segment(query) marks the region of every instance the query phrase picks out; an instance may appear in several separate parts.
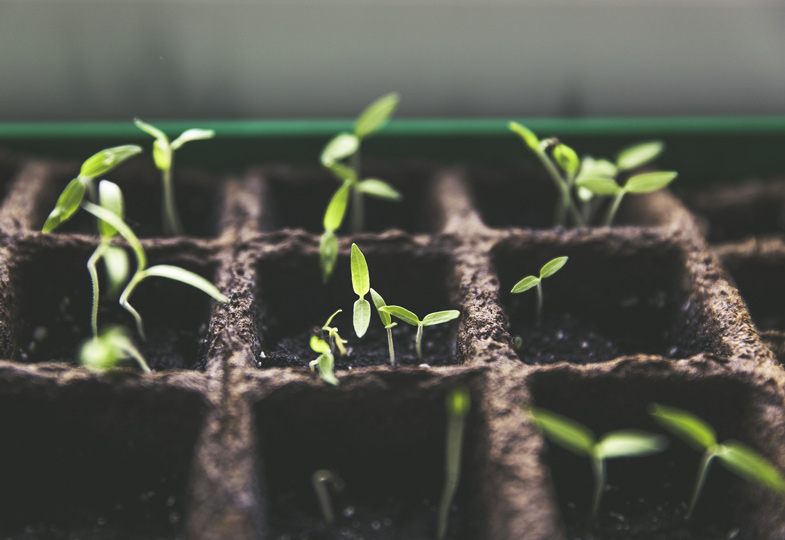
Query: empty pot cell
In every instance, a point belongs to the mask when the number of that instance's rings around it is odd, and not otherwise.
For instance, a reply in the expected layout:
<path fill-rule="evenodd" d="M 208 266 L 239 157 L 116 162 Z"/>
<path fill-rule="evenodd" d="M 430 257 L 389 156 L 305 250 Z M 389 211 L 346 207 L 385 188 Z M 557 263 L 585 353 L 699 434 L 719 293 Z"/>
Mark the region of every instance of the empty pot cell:
<path fill-rule="evenodd" d="M 335 351 L 336 369 L 350 369 L 372 365 L 390 365 L 387 333 L 368 293 L 365 297 L 371 304 L 371 321 L 367 333 L 359 340 L 353 329 L 353 304 L 358 297 L 352 290 L 349 256 L 345 253 L 340 255 L 334 274 L 327 284 L 323 284 L 317 253 L 288 252 L 260 260 L 257 266 L 257 324 L 260 334 L 260 349 L 255 352 L 258 367 L 305 367 L 319 355 L 311 350 L 309 340 L 336 310 L 343 310 L 330 323 L 339 329 L 339 335 L 346 340 L 347 356 Z M 450 260 L 446 255 L 435 252 L 413 252 L 407 249 L 390 245 L 361 245 L 369 268 L 371 287 L 379 293 L 388 305 L 400 305 L 413 312 L 421 319 L 428 313 L 456 308 L 448 293 L 452 270 Z M 403 365 L 442 365 L 459 363 L 461 359 L 454 357 L 458 318 L 448 323 L 425 327 L 422 336 L 422 359 L 417 357 L 415 348 L 416 328 L 401 321 L 392 329 L 396 363 Z"/>
<path fill-rule="evenodd" d="M 0 430 L 11 444 L 4 444 L 0 450 L 0 480 L 3 486 L 0 502 L 3 508 L 0 530 L 2 538 L 16 540 L 80 538 L 86 540 L 97 539 L 153 540 L 182 538 L 181 524 L 186 505 L 188 477 L 194 446 L 203 415 L 203 403 L 198 395 L 176 389 L 132 387 L 102 383 L 95 380 L 77 382 L 65 387 L 41 379 L 25 381 L 21 393 L 18 379 L 0 381 Z"/>
<path fill-rule="evenodd" d="M 34 363 L 52 361 L 75 362 L 80 344 L 91 336 L 91 316 L 92 288 L 86 264 L 94 246 L 86 242 L 32 247 L 20 250 L 11 268 L 9 288 L 12 301 L 10 312 L 16 345 L 12 354 L 15 360 Z M 147 278 L 136 287 L 129 301 L 142 317 L 146 336 L 145 342 L 137 335 L 135 322 L 131 315 L 118 304 L 117 297 L 108 297 L 103 264 L 99 262 L 100 299 L 98 318 L 99 331 L 113 324 L 126 327 L 151 368 L 157 370 L 203 367 L 212 300 L 201 291 L 179 282 L 157 277 Z M 158 264 L 173 264 L 195 272 L 208 279 L 213 279 L 215 269 L 208 256 L 200 252 L 188 252 L 187 247 L 174 254 L 165 248 L 148 248 L 148 267 Z M 134 269 L 133 256 L 129 254 L 130 263 Z"/>
<path fill-rule="evenodd" d="M 266 219 L 262 227 L 271 230 L 294 228 L 302 228 L 310 232 L 319 233 L 324 231 L 323 220 L 325 211 L 332 197 L 342 184 L 327 170 L 282 168 L 273 170 L 266 174 L 270 188 L 268 192 L 270 200 L 266 201 L 265 212 L 270 218 Z M 365 232 L 379 232 L 390 229 L 399 229 L 413 234 L 429 232 L 434 228 L 429 218 L 432 214 L 429 185 L 431 171 L 426 167 L 408 166 L 399 168 L 374 164 L 363 168 L 362 178 L 375 178 L 382 179 L 394 187 L 402 196 L 400 202 L 363 195 Z M 351 194 L 340 234 L 348 234 L 351 229 L 353 206 Z"/>
<path fill-rule="evenodd" d="M 588 363 L 604 361 L 628 354 L 649 353 L 677 357 L 688 357 L 696 353 L 697 323 L 687 316 L 686 304 L 688 297 L 685 283 L 687 279 L 683 254 L 677 245 L 667 242 L 630 243 L 626 247 L 616 239 L 596 237 L 587 242 L 504 244 L 494 252 L 494 262 L 500 281 L 500 299 L 508 318 L 509 330 L 520 358 L 524 363 L 541 364 L 561 361 Z M 541 325 L 536 324 L 537 288 L 516 294 L 510 292 L 517 282 L 530 275 L 538 277 L 542 265 L 559 256 L 568 256 L 569 260 L 561 270 L 542 281 L 543 301 Z"/>
<path fill-rule="evenodd" d="M 292 388 L 269 395 L 255 406 L 258 446 L 262 461 L 263 491 L 267 505 L 267 523 L 270 539 L 297 538 L 303 540 L 335 538 L 401 539 L 431 539 L 435 536 L 438 508 L 444 482 L 446 425 L 445 392 L 462 382 L 429 374 L 403 377 L 387 373 L 383 381 L 360 376 L 351 388 Z M 447 539 L 475 539 L 488 538 L 483 532 L 483 502 L 479 496 L 486 459 L 482 422 L 478 413 L 479 405 L 474 397 L 466 422 L 463 438 L 460 481 L 448 518 Z M 340 493 L 328 486 L 330 506 L 335 517 L 334 528 L 326 524 L 313 487 L 313 474 L 323 470 L 329 471 L 343 480 L 344 488 Z"/>
<path fill-rule="evenodd" d="M 705 372 L 673 374 L 662 361 L 646 366 L 641 364 L 629 371 L 617 370 L 613 373 L 578 373 L 565 370 L 536 373 L 531 380 L 532 398 L 536 407 L 549 410 L 585 425 L 599 438 L 611 431 L 633 429 L 664 435 L 669 445 L 662 453 L 632 458 L 606 459 L 607 484 L 596 517 L 591 512 L 595 483 L 590 460 L 585 456 L 570 452 L 547 438 L 544 459 L 550 470 L 555 495 L 569 539 L 601 538 L 607 540 L 626 538 L 645 538 L 649 540 L 712 540 L 720 538 L 753 539 L 779 537 L 773 531 L 783 529 L 781 501 L 775 494 L 732 473 L 715 458 L 708 471 L 705 484 L 689 521 L 685 517 L 697 476 L 702 453 L 658 425 L 647 412 L 652 402 L 690 411 L 713 426 L 719 443 L 732 439 L 740 441 L 771 459 L 778 458 L 783 443 L 777 420 L 767 416 L 772 409 L 769 396 L 754 385 L 739 381 L 725 372 L 708 376 Z"/>

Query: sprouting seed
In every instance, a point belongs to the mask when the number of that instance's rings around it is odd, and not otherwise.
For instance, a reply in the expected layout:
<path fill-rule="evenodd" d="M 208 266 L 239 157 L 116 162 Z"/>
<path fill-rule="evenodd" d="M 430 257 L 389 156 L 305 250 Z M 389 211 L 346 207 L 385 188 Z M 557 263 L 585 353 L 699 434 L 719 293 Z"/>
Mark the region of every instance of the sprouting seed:
<path fill-rule="evenodd" d="M 348 342 L 340 337 L 337 327 L 331 327 L 330 324 L 335 316 L 343 311 L 339 309 L 330 316 L 320 330 L 327 333 L 331 351 L 333 350 L 333 347 L 337 347 L 341 355 L 343 356 L 347 354 L 347 349 L 343 346 Z"/>
<path fill-rule="evenodd" d="M 313 372 L 318 367 L 320 376 L 323 381 L 334 386 L 338 386 L 339 382 L 334 373 L 334 357 L 329 344 L 323 340 L 316 336 L 311 336 L 310 341 L 310 348 L 321 355 L 309 363 L 309 367 Z"/>
<path fill-rule="evenodd" d="M 421 344 L 423 327 L 428 326 L 432 326 L 445 323 L 460 317 L 460 312 L 456 310 L 449 310 L 436 312 L 428 314 L 421 320 L 412 312 L 400 306 L 394 305 L 388 305 L 378 308 L 378 311 L 387 313 L 410 325 L 417 327 L 416 342 L 416 351 L 418 358 L 422 359 Z"/>
<path fill-rule="evenodd" d="M 448 418 L 445 447 L 445 480 L 438 512 L 437 531 L 437 540 L 442 540 L 445 536 L 447 531 L 449 510 L 457 490 L 460 478 L 462 445 L 466 417 L 469 411 L 471 402 L 469 390 L 460 386 L 448 392 L 445 402 Z"/>
<path fill-rule="evenodd" d="M 536 286 L 537 290 L 536 317 L 536 326 L 540 327 L 541 323 L 543 299 L 542 288 L 542 280 L 553 275 L 563 267 L 568 260 L 568 257 L 562 256 L 553 259 L 546 263 L 540 270 L 539 277 L 531 275 L 520 280 L 511 290 L 512 293 L 522 293 Z"/>
<path fill-rule="evenodd" d="M 345 486 L 344 482 L 337 474 L 325 469 L 318 469 L 312 476 L 312 484 L 323 516 L 327 524 L 331 526 L 335 524 L 335 518 L 330 499 L 328 489 L 328 485 L 332 487 L 336 492 L 342 492 Z"/>

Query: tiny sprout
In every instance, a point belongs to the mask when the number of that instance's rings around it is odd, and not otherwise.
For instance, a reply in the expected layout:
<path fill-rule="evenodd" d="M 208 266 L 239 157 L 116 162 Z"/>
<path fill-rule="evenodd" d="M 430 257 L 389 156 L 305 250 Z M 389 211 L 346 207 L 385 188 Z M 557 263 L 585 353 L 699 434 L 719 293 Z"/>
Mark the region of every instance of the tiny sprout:
<path fill-rule="evenodd" d="M 353 324 L 357 337 L 361 338 L 366 332 L 370 323 L 371 312 L 370 303 L 363 297 L 370 291 L 370 281 L 367 263 L 364 256 L 356 244 L 352 244 L 351 253 L 351 274 L 353 290 L 360 297 L 355 301 L 353 311 Z"/>
<path fill-rule="evenodd" d="M 605 459 L 639 457 L 661 452 L 667 447 L 667 440 L 662 436 L 636 430 L 621 430 L 608 433 L 598 440 L 594 434 L 584 425 L 545 409 L 531 408 L 528 413 L 547 437 L 564 448 L 577 454 L 586 456 L 591 459 L 595 480 L 595 488 L 591 514 L 596 516 L 607 481 Z"/>
<path fill-rule="evenodd" d="M 785 492 L 785 479 L 775 466 L 760 454 L 739 442 L 731 440 L 718 444 L 714 429 L 703 420 L 690 412 L 681 409 L 655 404 L 651 404 L 649 411 L 655 421 L 698 451 L 703 452 L 691 500 L 685 519 L 690 519 L 698 498 L 702 490 L 711 461 L 717 457 L 724 466 L 736 474 L 780 493 Z"/>
<path fill-rule="evenodd" d="M 383 325 L 387 332 L 390 361 L 391 366 L 395 366 L 395 356 L 391 330 L 398 323 L 392 322 L 390 314 L 381 310 L 381 308 L 386 306 L 384 299 L 372 288 L 370 288 L 371 297 L 376 308 Z"/>
<path fill-rule="evenodd" d="M 603 225 L 610 226 L 623 198 L 627 193 L 638 194 L 650 193 L 662 189 L 672 182 L 679 174 L 671 171 L 657 171 L 635 175 L 629 178 L 623 187 L 619 185 L 615 179 L 602 176 L 582 178 L 575 182 L 577 186 L 588 190 L 597 195 L 615 196 L 609 207 Z"/>
<path fill-rule="evenodd" d="M 340 384 L 334 373 L 334 358 L 329 344 L 323 340 L 316 336 L 311 336 L 310 342 L 310 346 L 313 351 L 321 354 L 318 358 L 308 363 L 312 372 L 318 366 L 320 376 L 324 382 L 336 386 Z"/>
<path fill-rule="evenodd" d="M 331 322 L 336 315 L 343 311 L 339 309 L 330 316 L 322 327 L 321 330 L 328 333 L 328 338 L 331 350 L 332 352 L 334 346 L 337 347 L 342 356 L 346 355 L 347 351 L 344 346 L 348 341 L 342 339 L 338 333 L 338 327 L 330 327 Z"/>
<path fill-rule="evenodd" d="M 87 369 L 97 372 L 105 372 L 116 368 L 119 361 L 126 359 L 134 359 L 145 373 L 152 372 L 142 355 L 134 345 L 125 328 L 113 326 L 108 328 L 84 342 L 79 351 L 79 360 Z"/>
<path fill-rule="evenodd" d="M 442 540 L 446 534 L 448 523 L 448 513 L 456 492 L 460 479 L 462 443 L 466 417 L 469 411 L 471 401 L 469 391 L 465 388 L 457 388 L 452 390 L 447 394 L 445 402 L 448 419 L 445 448 L 445 480 L 438 512 L 437 531 L 437 540 Z"/>
<path fill-rule="evenodd" d="M 625 171 L 639 168 L 648 164 L 659 156 L 664 149 L 664 145 L 662 141 L 654 141 L 641 142 L 624 149 L 617 154 L 616 165 L 619 170 Z"/>
<path fill-rule="evenodd" d="M 456 310 L 449 310 L 436 312 L 428 314 L 421 320 L 412 312 L 400 306 L 391 305 L 393 306 L 385 306 L 378 308 L 378 311 L 387 313 L 397 318 L 406 323 L 417 327 L 416 342 L 416 350 L 418 358 L 422 358 L 421 348 L 422 334 L 422 330 L 424 326 L 432 326 L 445 323 L 460 317 L 460 312 Z"/>
<path fill-rule="evenodd" d="M 156 167 L 162 172 L 163 194 L 163 226 L 166 234 L 174 236 L 182 235 L 182 227 L 175 203 L 174 190 L 172 183 L 172 175 L 174 152 L 187 142 L 213 138 L 215 134 L 214 130 L 194 129 L 189 129 L 184 132 L 176 139 L 170 143 L 169 139 L 164 132 L 152 125 L 144 122 L 140 118 L 135 118 L 134 123 L 141 130 L 155 138 L 153 149 L 153 156 Z"/>
<path fill-rule="evenodd" d="M 531 276 L 527 276 L 514 285 L 511 291 L 513 293 L 520 293 L 528 290 L 536 286 L 537 290 L 536 319 L 536 326 L 541 327 L 541 319 L 543 299 L 542 290 L 542 280 L 553 275 L 563 267 L 568 260 L 568 257 L 562 256 L 553 259 L 545 264 L 540 270 L 539 277 Z"/>
<path fill-rule="evenodd" d="M 312 479 L 313 487 L 322 513 L 328 525 L 332 526 L 335 522 L 335 518 L 330 500 L 329 493 L 327 487 L 329 483 L 336 492 L 342 492 L 345 486 L 343 480 L 337 475 L 326 469 L 321 469 L 314 472 Z"/>

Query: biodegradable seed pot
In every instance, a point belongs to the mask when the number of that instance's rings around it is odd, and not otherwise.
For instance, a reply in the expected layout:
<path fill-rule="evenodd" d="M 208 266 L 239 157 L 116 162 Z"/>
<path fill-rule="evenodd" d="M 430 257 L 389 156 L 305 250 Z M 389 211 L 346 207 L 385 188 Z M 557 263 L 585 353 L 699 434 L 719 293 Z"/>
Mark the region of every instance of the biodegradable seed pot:
<path fill-rule="evenodd" d="M 178 168 L 173 172 L 183 236 L 164 237 L 159 173 L 147 155 L 133 158 L 106 175 L 125 194 L 127 222 L 140 238 L 151 264 L 175 264 L 209 280 L 229 299 L 223 304 L 186 285 L 153 279 L 140 284 L 133 303 L 146 322 L 147 340 L 134 339 L 154 372 L 144 375 L 130 360 L 117 370 L 99 375 L 77 365 L 76 350 L 90 334 L 91 285 L 85 264 L 99 242 L 93 218 L 83 212 L 49 235 L 40 231 L 59 194 L 80 169 L 77 163 L 0 152 L 0 183 L 6 188 L 0 218 L 0 427 L 8 443 L 0 447 L 0 537 L 16 540 L 69 539 L 425 540 L 435 538 L 445 476 L 448 415 L 444 396 L 465 387 L 472 400 L 463 431 L 458 487 L 449 509 L 445 538 L 454 540 L 779 539 L 785 537 L 785 498 L 714 465 L 691 518 L 685 519 L 700 455 L 659 426 L 647 412 L 652 403 L 681 408 L 707 419 L 721 441 L 736 438 L 785 471 L 785 338 L 781 278 L 785 263 L 785 240 L 777 216 L 762 228 L 743 216 L 765 213 L 745 206 L 778 197 L 771 214 L 783 208 L 781 188 L 761 183 L 765 196 L 719 195 L 695 188 L 678 200 L 668 190 L 623 198 L 613 227 L 551 227 L 557 196 L 546 173 L 535 163 L 460 166 L 433 161 L 363 161 L 363 176 L 383 178 L 404 197 L 401 202 L 367 199 L 365 233 L 338 232 L 338 255 L 332 276 L 325 284 L 319 262 L 324 208 L 339 184 L 316 165 L 254 165 L 242 173 Z M 589 462 L 545 439 L 525 410 L 533 406 L 573 418 L 599 435 L 622 429 L 637 429 L 669 437 L 669 447 L 656 455 L 607 461 L 607 481 L 596 515 L 592 516 L 593 477 Z M 419 316 L 456 309 L 459 317 L 423 329 L 420 358 L 415 347 L 417 329 L 393 317 L 390 332 L 396 360 L 391 366 L 387 329 L 370 294 L 371 321 L 362 339 L 356 336 L 353 315 L 352 244 L 356 244 L 367 264 L 370 286 L 388 306 L 402 306 Z M 513 285 L 559 256 L 570 261 L 543 282 L 541 324 L 536 324 L 536 294 L 512 294 Z M 347 354 L 332 349 L 334 384 L 322 381 L 310 339 L 314 334 L 330 345 L 335 327 Z M 102 289 L 98 320 L 133 328 L 134 320 Z M 327 498 L 321 502 L 314 489 L 314 473 L 340 478 L 340 490 L 325 482 Z"/>

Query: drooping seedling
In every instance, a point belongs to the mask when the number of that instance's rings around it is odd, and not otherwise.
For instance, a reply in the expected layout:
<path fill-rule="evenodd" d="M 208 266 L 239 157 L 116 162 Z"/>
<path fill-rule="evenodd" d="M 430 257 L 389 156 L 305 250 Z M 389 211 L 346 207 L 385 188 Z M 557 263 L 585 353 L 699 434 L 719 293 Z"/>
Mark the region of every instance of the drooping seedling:
<path fill-rule="evenodd" d="M 177 236 L 182 235 L 183 231 L 176 205 L 172 180 L 172 175 L 174 156 L 174 152 L 180 148 L 186 143 L 191 141 L 211 139 L 215 134 L 214 130 L 196 129 L 189 129 L 184 132 L 176 139 L 170 142 L 166 134 L 158 128 L 135 117 L 134 123 L 141 130 L 155 138 L 153 146 L 153 156 L 156 167 L 162 172 L 163 196 L 162 216 L 164 233 L 171 236 Z"/>
<path fill-rule="evenodd" d="M 468 389 L 460 387 L 448 392 L 445 403 L 448 419 L 446 434 L 445 453 L 445 480 L 438 512 L 437 531 L 437 540 L 443 540 L 447 531 L 449 510 L 457 490 L 460 478 L 462 445 L 466 417 L 469 411 L 471 399 Z"/>
<path fill-rule="evenodd" d="M 536 319 L 536 326 L 540 327 L 541 323 L 543 299 L 542 288 L 542 280 L 553 275 L 563 267 L 568 260 L 568 257 L 564 256 L 552 259 L 540 268 L 539 277 L 531 275 L 520 280 L 511 290 L 512 293 L 521 293 L 535 287 L 537 288 Z"/>
<path fill-rule="evenodd" d="M 127 330 L 121 327 L 114 326 L 105 329 L 100 333 L 85 341 L 80 348 L 78 354 L 80 363 L 90 370 L 97 372 L 104 372 L 114 370 L 120 361 L 127 359 L 133 359 L 138 363 L 143 372 L 150 373 L 151 371 L 143 356 L 134 345 Z"/>
<path fill-rule="evenodd" d="M 312 476 L 312 484 L 323 516 L 327 524 L 331 526 L 335 524 L 335 519 L 328 490 L 329 485 L 337 492 L 342 492 L 345 486 L 344 482 L 337 474 L 325 469 L 318 469 Z"/>
<path fill-rule="evenodd" d="M 597 195 L 610 196 L 614 197 L 609 207 L 604 220 L 603 225 L 607 226 L 611 225 L 623 198 L 627 193 L 638 194 L 650 193 L 662 189 L 672 182 L 679 175 L 675 172 L 669 171 L 658 171 L 640 174 L 630 177 L 622 187 L 614 178 L 595 177 L 580 179 L 576 182 L 577 186 L 585 189 Z"/>
<path fill-rule="evenodd" d="M 607 481 L 605 460 L 609 459 L 646 456 L 663 451 L 668 446 L 665 437 L 638 430 L 621 430 L 608 433 L 598 440 L 592 431 L 582 424 L 545 409 L 531 408 L 529 413 L 546 437 L 571 452 L 588 457 L 591 461 L 595 480 L 595 487 L 591 514 L 596 516 Z"/>
<path fill-rule="evenodd" d="M 348 342 L 340 337 L 337 327 L 331 327 L 330 324 L 335 316 L 343 311 L 339 309 L 330 316 L 320 330 L 328 334 L 328 339 L 331 351 L 331 353 L 336 346 L 338 349 L 340 354 L 343 356 L 347 354 L 347 349 L 343 346 Z"/>
<path fill-rule="evenodd" d="M 395 357 L 394 346 L 392 336 L 392 328 L 398 324 L 391 320 L 391 315 L 387 312 L 380 310 L 387 305 L 381 295 L 376 292 L 373 288 L 370 288 L 371 297 L 376 308 L 382 323 L 387 333 L 388 341 L 388 346 L 391 366 L 395 366 Z"/>
<path fill-rule="evenodd" d="M 365 299 L 365 295 L 370 291 L 370 278 L 367 264 L 364 256 L 356 244 L 352 244 L 351 253 L 351 270 L 352 286 L 355 293 L 358 297 L 354 304 L 353 311 L 353 324 L 357 337 L 361 338 L 366 332 L 370 323 L 371 313 L 370 303 Z"/>
<path fill-rule="evenodd" d="M 310 346 L 313 351 L 319 353 L 319 357 L 309 363 L 309 367 L 313 372 L 318 367 L 320 376 L 323 381 L 334 386 L 338 386 L 339 382 L 334 373 L 334 356 L 328 343 L 316 336 L 311 336 L 310 341 Z"/>
<path fill-rule="evenodd" d="M 781 493 L 785 493 L 785 479 L 777 468 L 763 456 L 741 443 L 733 440 L 718 443 L 714 429 L 699 417 L 685 410 L 652 403 L 649 410 L 655 421 L 699 452 L 703 452 L 688 510 L 684 519 L 689 519 L 693 512 L 698 498 L 702 490 L 712 460 L 716 458 L 729 470 L 746 479 Z"/>
<path fill-rule="evenodd" d="M 460 317 L 460 312 L 456 310 L 449 310 L 436 312 L 428 314 L 421 320 L 412 312 L 400 306 L 394 305 L 388 305 L 378 308 L 379 311 L 387 313 L 410 325 L 417 327 L 416 342 L 416 351 L 418 358 L 422 359 L 421 344 L 423 327 L 428 326 L 432 326 L 445 323 Z"/>

